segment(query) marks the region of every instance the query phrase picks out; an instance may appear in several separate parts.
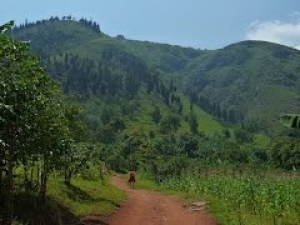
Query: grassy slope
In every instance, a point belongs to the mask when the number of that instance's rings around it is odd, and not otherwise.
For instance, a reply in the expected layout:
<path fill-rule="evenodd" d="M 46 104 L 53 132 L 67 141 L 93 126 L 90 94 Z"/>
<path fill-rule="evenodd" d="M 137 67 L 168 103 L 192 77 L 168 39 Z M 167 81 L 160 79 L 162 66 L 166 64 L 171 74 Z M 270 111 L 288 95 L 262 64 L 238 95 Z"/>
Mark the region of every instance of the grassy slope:
<path fill-rule="evenodd" d="M 96 181 L 86 180 L 79 177 L 72 179 L 71 185 L 65 185 L 62 177 L 58 176 L 56 177 L 52 173 L 47 183 L 47 193 L 45 205 L 41 207 L 37 204 L 39 201 L 38 195 L 33 193 L 25 192 L 21 189 L 16 190 L 15 199 L 15 220 L 14 224 L 43 224 L 47 225 L 58 224 L 78 224 L 81 217 L 88 215 L 109 215 L 115 211 L 115 210 L 126 197 L 125 193 L 117 189 L 109 183 L 109 177 L 106 177 L 104 182 L 97 180 Z"/>
<path fill-rule="evenodd" d="M 134 111 L 133 115 L 129 117 L 122 117 L 127 118 L 125 122 L 129 130 L 137 130 L 144 131 L 147 135 L 151 131 L 155 131 L 159 132 L 160 128 L 160 125 L 154 123 L 151 115 L 155 108 L 155 106 L 159 106 L 162 117 L 164 117 L 173 112 L 173 110 L 169 107 L 164 104 L 163 100 L 152 94 L 147 94 L 145 90 L 141 89 L 138 99 L 140 107 Z M 205 112 L 197 106 L 193 106 L 193 111 L 198 119 L 198 130 L 207 134 L 221 133 L 224 128 L 224 126 L 210 115 Z M 189 132 L 189 123 L 185 118 L 189 118 L 190 110 L 190 104 L 188 100 L 179 90 L 177 95 L 180 96 L 183 107 L 183 112 L 181 116 L 181 125 L 177 133 L 178 134 L 185 133 Z M 91 100 L 84 105 L 84 109 L 88 110 L 87 113 L 88 114 L 95 119 L 97 119 L 97 115 L 108 105 L 103 103 L 100 98 L 97 100 Z M 119 111 L 119 106 L 116 102 L 116 104 L 111 104 L 110 107 L 114 108 L 114 113 Z"/>
<path fill-rule="evenodd" d="M 143 124 L 145 128 L 148 126 L 150 128 L 154 126 L 151 115 L 154 109 L 154 105 L 159 105 L 163 117 L 170 113 L 170 108 L 163 104 L 163 100 L 159 99 L 155 96 L 150 96 L 145 93 L 142 93 L 142 102 L 141 109 L 135 118 L 137 119 L 133 124 L 139 125 Z M 193 110 L 198 119 L 199 127 L 198 126 L 199 131 L 203 131 L 203 132 L 211 134 L 215 132 L 221 132 L 223 127 L 218 121 L 214 120 L 214 118 L 199 108 L 199 107 L 195 106 Z M 188 121 L 185 120 L 184 117 L 188 117 L 190 112 L 190 104 L 188 100 L 180 91 L 179 95 L 183 104 L 183 109 L 181 125 L 179 129 L 180 133 L 189 132 L 189 126 Z"/>
<path fill-rule="evenodd" d="M 81 216 L 91 214 L 108 215 L 112 213 L 119 205 L 120 201 L 126 197 L 124 192 L 117 189 L 111 185 L 106 180 L 105 184 L 100 181 L 90 181 L 78 178 L 73 180 L 71 186 L 66 186 L 61 178 L 56 179 L 52 178 L 49 182 L 48 189 L 48 195 L 52 198 L 66 207 L 76 216 Z"/>

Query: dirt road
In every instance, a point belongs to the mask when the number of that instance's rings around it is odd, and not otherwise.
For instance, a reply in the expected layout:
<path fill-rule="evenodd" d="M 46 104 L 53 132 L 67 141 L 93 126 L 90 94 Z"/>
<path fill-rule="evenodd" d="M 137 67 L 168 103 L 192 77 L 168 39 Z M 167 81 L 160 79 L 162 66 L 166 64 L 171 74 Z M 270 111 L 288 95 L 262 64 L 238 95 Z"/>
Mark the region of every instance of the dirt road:
<path fill-rule="evenodd" d="M 84 223 L 87 224 L 93 224 L 126 225 L 216 225 L 217 223 L 205 209 L 197 210 L 190 210 L 190 208 L 184 207 L 180 201 L 174 197 L 163 195 L 154 191 L 143 190 L 129 189 L 126 181 L 117 176 L 112 178 L 112 184 L 125 191 L 128 195 L 128 199 L 122 204 L 120 209 L 115 212 L 111 217 L 105 219 L 97 222 L 97 218 L 88 218 L 94 223 Z"/>

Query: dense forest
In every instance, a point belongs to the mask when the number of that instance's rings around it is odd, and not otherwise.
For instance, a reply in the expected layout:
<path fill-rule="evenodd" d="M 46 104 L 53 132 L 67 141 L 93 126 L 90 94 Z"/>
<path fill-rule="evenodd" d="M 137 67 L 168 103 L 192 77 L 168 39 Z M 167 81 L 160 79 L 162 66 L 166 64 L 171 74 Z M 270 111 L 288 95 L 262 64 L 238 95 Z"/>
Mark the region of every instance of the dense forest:
<path fill-rule="evenodd" d="M 192 183 L 201 190 L 200 184 L 191 176 L 206 176 L 205 194 L 220 195 L 212 186 L 222 186 L 218 177 L 221 171 L 226 171 L 235 178 L 239 174 L 240 187 L 246 188 L 252 181 L 243 177 L 251 168 L 297 170 L 300 165 L 299 156 L 300 150 L 299 131 L 280 126 L 279 119 L 280 113 L 299 111 L 299 73 L 299 51 L 282 46 L 263 42 L 241 42 L 216 51 L 199 50 L 155 43 L 128 40 L 123 36 L 111 37 L 103 33 L 97 23 L 83 18 L 78 20 L 69 16 L 61 18 L 55 17 L 45 20 L 14 26 L 12 22 L 0 27 L 0 74 L 1 78 L 0 101 L 0 180 L 1 216 L 9 225 L 15 216 L 16 194 L 27 192 L 36 197 L 40 210 L 46 210 L 47 194 L 47 183 L 52 174 L 63 177 L 65 185 L 70 185 L 75 176 L 93 179 L 101 166 L 119 172 L 134 168 L 147 177 L 168 188 L 193 192 Z M 277 220 L 286 207 L 265 211 L 263 216 Z M 253 206 L 232 200 L 231 204 L 243 213 Z M 291 219 L 299 207 L 295 201 L 287 207 L 294 207 L 289 215 Z M 184 184 L 174 183 L 178 177 L 184 177 Z M 270 183 L 263 179 L 260 188 Z M 214 180 L 209 180 L 209 173 L 216 175 Z M 292 196 L 300 196 L 295 190 Z M 293 188 L 300 183 L 297 179 Z M 265 55 L 259 55 L 263 48 Z"/>

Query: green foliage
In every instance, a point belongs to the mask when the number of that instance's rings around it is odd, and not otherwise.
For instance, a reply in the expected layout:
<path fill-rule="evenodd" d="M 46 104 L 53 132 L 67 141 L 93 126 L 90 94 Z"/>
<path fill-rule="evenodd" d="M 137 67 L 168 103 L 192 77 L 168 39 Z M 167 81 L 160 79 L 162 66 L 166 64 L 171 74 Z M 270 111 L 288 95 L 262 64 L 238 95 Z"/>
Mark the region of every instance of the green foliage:
<path fill-rule="evenodd" d="M 286 126 L 293 128 L 300 128 L 300 122 L 299 115 L 291 114 L 283 114 L 285 115 L 281 115 L 280 120 L 281 123 Z"/>
<path fill-rule="evenodd" d="M 196 115 L 193 113 L 190 114 L 190 119 L 189 123 L 190 125 L 190 129 L 191 133 L 196 134 L 198 133 L 198 125 L 200 124 L 198 124 Z"/>
<path fill-rule="evenodd" d="M 95 166 L 95 164 L 89 161 L 86 161 L 82 166 L 80 170 L 79 174 L 83 179 L 88 180 L 95 181 L 99 180 L 100 174 L 100 167 L 98 162 Z M 90 157 L 87 159 L 91 159 Z"/>
<path fill-rule="evenodd" d="M 104 215 L 108 215 L 112 213 L 115 209 L 115 207 L 119 205 L 120 201 L 124 200 L 125 196 L 124 192 L 117 189 L 109 184 L 107 176 L 104 183 L 99 182 L 99 180 L 95 181 L 88 180 L 80 178 L 77 178 L 73 180 L 71 185 L 68 186 L 64 185 L 63 180 L 60 178 L 55 179 L 52 176 L 49 181 L 48 188 L 48 196 L 56 201 L 64 207 L 68 208 L 76 217 L 83 216 L 91 214 Z"/>
<path fill-rule="evenodd" d="M 197 102 L 207 111 L 223 120 L 239 124 L 242 123 L 252 131 L 264 131 L 270 134 L 273 134 L 281 129 L 278 123 L 274 123 L 279 114 L 288 110 L 299 110 L 295 100 L 299 93 L 299 75 L 297 71 L 297 66 L 299 63 L 299 51 L 294 49 L 270 43 L 257 41 L 246 41 L 230 45 L 222 49 L 214 51 L 207 51 L 205 55 L 200 56 L 192 61 L 186 69 L 186 74 L 193 74 L 187 78 L 188 84 L 187 90 L 191 90 L 192 94 L 196 96 Z M 218 117 L 218 107 L 220 107 L 222 116 Z M 281 55 L 277 52 L 286 52 L 286 54 Z M 233 113 L 229 119 L 230 109 Z M 284 61 L 281 60 L 286 57 Z"/>
<path fill-rule="evenodd" d="M 206 51 L 148 42 L 134 41 L 121 38 L 113 38 L 95 31 L 94 23 L 86 20 L 80 21 L 52 19 L 37 22 L 14 28 L 12 34 L 22 40 L 31 40 L 33 49 L 41 56 L 51 75 L 61 81 L 63 90 L 67 93 L 78 92 L 83 96 L 97 95 L 109 102 L 116 100 L 111 96 L 125 95 L 131 99 L 137 96 L 141 85 L 145 85 L 148 93 L 155 91 L 161 95 L 165 104 L 173 104 L 179 114 L 182 114 L 183 102 L 177 99 L 176 90 L 185 91 L 185 97 L 189 96 L 192 104 L 198 105 L 207 112 L 217 118 L 231 123 L 243 126 L 252 132 L 265 132 L 273 135 L 279 126 L 272 121 L 284 110 L 299 110 L 293 99 L 298 96 L 299 78 L 297 74 L 297 66 L 299 62 L 299 54 L 297 50 L 270 43 L 257 41 L 246 41 L 227 46 L 223 49 L 211 51 Z M 174 84 L 171 89 L 170 80 Z"/>
<path fill-rule="evenodd" d="M 68 127 L 70 132 L 71 132 L 72 140 L 74 140 L 76 142 L 80 142 L 86 140 L 87 136 L 87 129 L 86 125 L 83 121 L 82 114 L 82 109 L 79 105 L 73 104 L 69 104 L 71 105 L 65 105 L 64 115 L 65 115 L 67 122 Z"/>
<path fill-rule="evenodd" d="M 59 81 L 61 85 L 61 89 L 66 95 L 65 99 L 72 99 L 71 102 L 81 104 L 83 111 L 83 118 L 89 129 L 89 134 L 92 139 L 96 138 L 97 131 L 101 125 L 117 118 L 123 119 L 127 130 L 131 130 L 141 126 L 146 132 L 160 130 L 159 123 L 161 119 L 172 113 L 179 116 L 181 126 L 177 128 L 176 133 L 186 132 L 189 128 L 189 122 L 184 120 L 188 110 L 186 106 L 190 104 L 182 91 L 181 81 L 165 72 L 175 71 L 172 65 L 183 68 L 190 60 L 198 55 L 197 50 L 166 45 L 158 45 L 151 43 L 114 39 L 102 34 L 97 34 L 79 21 L 55 19 L 45 20 L 14 28 L 12 35 L 22 40 L 31 40 L 31 47 L 41 58 L 42 63 L 52 77 Z M 195 106 L 194 114 L 201 125 L 200 131 L 214 132 L 221 130 L 222 126 L 211 117 L 202 111 L 199 107 Z M 149 120 L 155 109 L 151 106 L 159 107 L 160 115 L 155 110 L 154 124 Z M 52 38 L 60 40 L 64 37 L 73 36 L 74 32 L 76 37 L 68 38 L 69 42 L 52 40 Z M 157 54 L 166 55 L 158 61 Z M 163 62 L 170 62 L 168 68 L 164 66 Z M 176 59 L 171 55 L 176 53 Z M 53 36 L 50 32 L 57 32 Z M 154 61 L 147 61 L 153 57 Z M 178 64 L 181 60 L 185 62 Z M 106 115 L 106 119 L 102 116 Z"/>
<path fill-rule="evenodd" d="M 160 129 L 163 134 L 170 134 L 174 132 L 180 127 L 181 123 L 180 124 L 180 119 L 177 115 L 173 114 L 170 114 L 163 118 L 160 123 Z"/>
<path fill-rule="evenodd" d="M 100 114 L 101 121 L 104 125 L 109 123 L 113 118 L 113 112 L 112 110 L 108 108 L 104 108 L 102 111 L 101 116 Z"/>
<path fill-rule="evenodd" d="M 266 155 L 269 139 L 257 132 L 267 133 L 276 127 L 271 120 L 275 114 L 289 107 L 293 110 L 298 107 L 294 104 L 295 92 L 299 86 L 297 73 L 299 53 L 295 50 L 262 42 L 243 42 L 215 51 L 204 51 L 175 46 L 127 40 L 122 37 L 111 38 L 100 32 L 99 26 L 88 20 L 72 21 L 70 17 L 63 20 L 51 19 L 14 28 L 11 34 L 19 39 L 32 41 L 31 48 L 41 56 L 41 62 L 30 53 L 28 45 L 14 40 L 3 34 L 0 35 L 0 154 L 1 158 L 0 169 L 12 178 L 15 163 L 22 164 L 26 179 L 33 181 L 28 174 L 39 171 L 38 179 L 39 194 L 45 198 L 47 180 L 51 171 L 64 172 L 66 187 L 73 183 L 72 177 L 80 176 L 86 180 L 96 180 L 104 163 L 114 170 L 122 172 L 133 167 L 147 172 L 149 176 L 167 187 L 221 198 L 238 213 L 238 223 L 243 223 L 242 213 L 249 211 L 256 218 L 259 209 L 266 221 L 289 217 L 294 218 L 294 212 L 298 210 L 294 201 L 283 206 L 282 199 L 297 198 L 298 181 L 290 180 L 281 186 L 277 182 L 272 186 L 272 181 L 238 175 L 232 176 L 207 176 L 212 168 L 207 166 L 232 165 L 240 168 L 244 165 L 270 162 L 281 168 L 299 169 L 299 144 L 295 137 L 277 138 Z M 58 96 L 58 85 L 46 75 L 40 64 L 44 65 L 53 78 L 60 83 L 63 96 Z M 286 120 L 290 126 L 299 126 L 299 117 L 290 115 Z M 0 183 L 7 182 L 9 187 L 8 196 L 12 196 L 12 183 L 0 176 Z M 198 180 L 186 171 L 198 171 L 202 178 Z M 2 34 L 12 25 L 8 24 L 1 27 Z M 80 203 L 82 196 L 71 193 Z M 286 197 L 288 187 L 292 189 L 290 197 Z M 230 128 L 228 124 L 234 124 L 241 128 Z M 225 121 L 223 125 L 213 118 Z M 4 196 L 1 188 L 0 197 Z M 287 208 L 292 208 L 291 214 Z"/>
<path fill-rule="evenodd" d="M 72 140 L 72 135 L 78 135 L 78 122 L 70 120 L 77 119 L 73 117 L 75 110 L 71 107 L 64 111 L 65 107 L 63 103 L 58 100 L 59 89 L 57 83 L 47 76 L 38 59 L 30 53 L 28 43 L 20 42 L 15 40 L 4 34 L 13 25 L 13 21 L 0 27 L 0 97 L 0 138 L 1 142 L 0 153 L 1 156 L 0 179 L 1 186 L 0 193 L 1 202 L 3 199 L 4 217 L 10 224 L 14 211 L 14 169 L 17 164 L 22 164 L 27 171 L 30 164 L 38 163 L 39 167 L 38 184 L 39 203 L 41 207 L 46 201 L 46 189 L 48 177 L 51 171 L 58 167 L 63 163 L 62 155 L 70 150 L 70 144 Z M 28 179 L 27 174 L 25 174 L 25 185 L 27 185 Z M 71 133 L 69 129 L 74 129 Z"/>
<path fill-rule="evenodd" d="M 253 140 L 253 135 L 250 133 L 242 129 L 240 129 L 238 128 L 234 130 L 234 134 L 236 139 L 239 143 L 250 142 Z"/>
<path fill-rule="evenodd" d="M 35 22 L 36 23 L 31 22 L 24 25 L 16 26 L 13 28 L 11 32 L 13 36 L 21 40 L 30 40 L 33 48 L 43 54 L 49 52 L 60 52 L 67 49 L 71 46 L 86 42 L 94 38 L 101 36 L 98 31 L 95 31 L 85 24 L 79 21 L 67 20 L 50 19 L 48 20 L 43 20 Z M 70 29 L 64 29 L 67 25 Z M 56 32 L 52 34 L 53 30 L 57 31 Z M 28 35 L 32 36 L 28 39 Z M 45 45 L 46 42 L 49 45 Z M 69 31 L 72 30 L 72 32 Z"/>
<path fill-rule="evenodd" d="M 167 177 L 161 184 L 164 188 L 179 191 L 192 196 L 204 197 L 211 201 L 210 208 L 220 222 L 226 224 L 288 224 L 293 223 L 297 224 L 300 220 L 298 212 L 299 208 L 298 200 L 300 196 L 299 185 L 299 179 L 295 176 L 282 175 L 282 178 L 277 178 L 276 174 L 265 176 L 265 171 L 256 170 L 252 172 L 239 172 L 235 170 L 231 171 L 229 169 L 227 174 L 223 167 L 220 171 L 213 172 L 211 169 L 209 174 L 200 169 L 194 174 L 189 172 L 183 173 L 179 176 Z M 222 210 L 218 210 L 221 204 L 225 204 Z"/>
<path fill-rule="evenodd" d="M 196 137 L 196 136 L 189 134 L 184 134 L 179 137 L 178 143 L 181 153 L 185 153 L 186 154 L 191 158 L 196 158 L 198 155 L 199 145 L 199 138 Z"/>
<path fill-rule="evenodd" d="M 153 112 L 152 111 L 152 116 L 153 120 L 156 124 L 160 122 L 161 118 L 161 115 L 160 110 L 158 106 L 155 106 L 155 108 Z"/>
<path fill-rule="evenodd" d="M 231 133 L 230 133 L 229 129 L 224 129 L 223 132 L 225 138 L 228 139 L 231 137 Z"/>
<path fill-rule="evenodd" d="M 107 125 L 101 125 L 97 131 L 96 138 L 101 142 L 105 144 L 110 144 L 114 142 L 116 138 L 116 132 L 113 126 L 109 124 L 105 124 Z"/>
<path fill-rule="evenodd" d="M 269 156 L 271 161 L 278 167 L 289 169 L 296 169 L 300 168 L 300 157 L 299 159 L 300 151 L 300 145 L 299 136 L 298 138 L 285 136 L 281 136 L 274 140 L 274 141 L 268 153 Z"/>

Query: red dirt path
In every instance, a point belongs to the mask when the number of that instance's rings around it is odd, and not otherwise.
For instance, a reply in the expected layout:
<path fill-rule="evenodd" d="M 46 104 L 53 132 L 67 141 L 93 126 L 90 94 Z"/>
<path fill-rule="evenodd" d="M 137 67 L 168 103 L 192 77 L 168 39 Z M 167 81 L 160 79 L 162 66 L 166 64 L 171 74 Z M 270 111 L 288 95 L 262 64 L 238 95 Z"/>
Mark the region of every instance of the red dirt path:
<path fill-rule="evenodd" d="M 188 208 L 184 207 L 180 201 L 174 197 L 163 195 L 159 193 L 147 190 L 129 189 L 126 181 L 117 176 L 112 178 L 112 184 L 126 192 L 129 198 L 122 204 L 120 209 L 115 212 L 111 217 L 103 219 L 98 218 L 98 223 L 97 220 L 97 216 L 89 216 L 84 219 L 84 224 L 93 224 L 126 225 L 216 225 L 217 223 L 213 218 L 206 210 L 198 211 L 189 211 Z"/>

